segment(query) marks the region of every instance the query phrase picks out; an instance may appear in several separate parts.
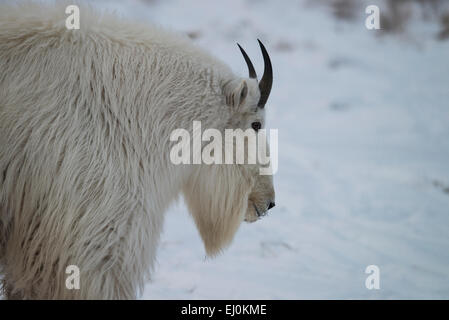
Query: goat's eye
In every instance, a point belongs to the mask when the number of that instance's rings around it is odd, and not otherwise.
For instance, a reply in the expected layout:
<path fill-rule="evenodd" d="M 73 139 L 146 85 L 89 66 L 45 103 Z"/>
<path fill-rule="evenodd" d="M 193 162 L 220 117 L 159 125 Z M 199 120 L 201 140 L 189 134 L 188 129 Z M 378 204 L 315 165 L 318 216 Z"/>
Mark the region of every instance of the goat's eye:
<path fill-rule="evenodd" d="M 252 127 L 256 132 L 260 129 L 261 129 L 261 123 L 259 122 L 253 122 L 251 125 Z"/>

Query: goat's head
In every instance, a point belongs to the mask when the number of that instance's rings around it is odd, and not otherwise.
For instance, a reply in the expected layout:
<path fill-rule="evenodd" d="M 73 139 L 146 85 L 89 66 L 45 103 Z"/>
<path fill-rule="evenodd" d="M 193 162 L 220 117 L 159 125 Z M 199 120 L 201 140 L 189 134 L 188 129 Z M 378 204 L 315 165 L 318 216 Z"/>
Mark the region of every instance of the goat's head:
<path fill-rule="evenodd" d="M 239 164 L 201 165 L 195 172 L 185 187 L 184 192 L 186 200 L 204 243 L 208 254 L 213 255 L 229 244 L 242 221 L 253 222 L 265 215 L 268 210 L 275 206 L 275 197 L 272 175 L 260 175 L 261 164 L 257 160 L 255 164 Z M 270 58 L 263 44 L 259 41 L 260 46 L 264 60 L 265 68 L 262 78 L 258 82 L 256 73 L 252 63 L 245 51 L 238 45 L 249 69 L 249 77 L 234 79 L 224 84 L 223 88 L 225 107 L 230 109 L 230 116 L 224 128 L 229 129 L 253 130 L 256 132 L 265 127 L 265 106 L 271 90 L 273 76 Z"/>

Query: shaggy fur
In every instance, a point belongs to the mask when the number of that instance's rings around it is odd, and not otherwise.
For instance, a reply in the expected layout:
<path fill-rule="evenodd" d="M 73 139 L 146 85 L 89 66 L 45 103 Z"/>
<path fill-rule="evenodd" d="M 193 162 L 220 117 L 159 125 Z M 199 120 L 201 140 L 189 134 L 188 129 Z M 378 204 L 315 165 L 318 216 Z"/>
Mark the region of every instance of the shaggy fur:
<path fill-rule="evenodd" d="M 271 177 L 258 176 L 257 167 L 245 165 L 173 165 L 170 161 L 170 133 L 177 128 L 191 129 L 194 120 L 201 121 L 204 129 L 249 128 L 252 121 L 264 121 L 264 112 L 255 106 L 260 96 L 256 80 L 239 78 L 225 65 L 190 43 L 188 39 L 160 29 L 127 22 L 108 14 L 101 15 L 81 5 L 81 30 L 67 30 L 65 26 L 65 5 L 49 6 L 28 3 L 17 6 L 0 5 L 0 264 L 6 297 L 29 299 L 91 299 L 96 298 L 113 299 L 134 298 L 140 292 L 152 269 L 165 211 L 173 201 L 183 194 L 209 255 L 215 255 L 230 242 L 238 227 L 245 218 L 251 222 L 255 216 L 254 204 L 265 209 L 267 201 L 275 199 Z M 80 290 L 69 290 L 65 287 L 66 269 L 70 264 L 80 267 Z"/>

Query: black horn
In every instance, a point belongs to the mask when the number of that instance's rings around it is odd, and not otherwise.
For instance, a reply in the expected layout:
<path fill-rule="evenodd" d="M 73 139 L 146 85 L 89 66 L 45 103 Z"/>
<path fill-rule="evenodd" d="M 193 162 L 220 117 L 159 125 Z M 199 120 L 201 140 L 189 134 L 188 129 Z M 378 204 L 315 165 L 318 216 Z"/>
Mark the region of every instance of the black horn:
<path fill-rule="evenodd" d="M 259 81 L 260 98 L 258 104 L 259 107 L 263 108 L 267 101 L 271 91 L 273 78 L 272 66 L 270 58 L 267 52 L 265 47 L 259 39 L 258 40 L 261 49 L 264 61 L 264 73 L 260 82 Z"/>
<path fill-rule="evenodd" d="M 249 72 L 249 77 L 252 78 L 256 79 L 257 77 L 256 72 L 252 63 L 250 59 L 242 47 L 237 43 L 238 46 L 247 64 Z"/>

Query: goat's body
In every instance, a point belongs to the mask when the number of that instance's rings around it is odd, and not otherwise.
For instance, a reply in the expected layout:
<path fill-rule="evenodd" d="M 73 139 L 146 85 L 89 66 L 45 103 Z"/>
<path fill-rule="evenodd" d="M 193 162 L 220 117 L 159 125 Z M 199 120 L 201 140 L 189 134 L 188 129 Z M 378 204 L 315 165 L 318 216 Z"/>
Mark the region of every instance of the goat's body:
<path fill-rule="evenodd" d="M 64 7 L 51 8 L 28 4 L 20 7 L 0 7 L 0 266 L 6 292 L 9 297 L 32 298 L 134 298 L 145 282 L 154 262 L 157 244 L 162 227 L 164 211 L 179 194 L 189 174 L 188 168 L 173 166 L 169 160 L 170 132 L 176 128 L 190 128 L 193 119 L 202 121 L 205 127 L 223 128 L 227 115 L 218 108 L 222 83 L 233 77 L 230 71 L 222 64 L 190 44 L 188 40 L 158 29 L 129 24 L 108 15 L 101 17 L 81 8 L 81 30 L 66 30 Z M 70 264 L 80 268 L 80 290 L 66 288 L 66 268 Z M 199 109 L 198 105 L 211 107 Z"/>

